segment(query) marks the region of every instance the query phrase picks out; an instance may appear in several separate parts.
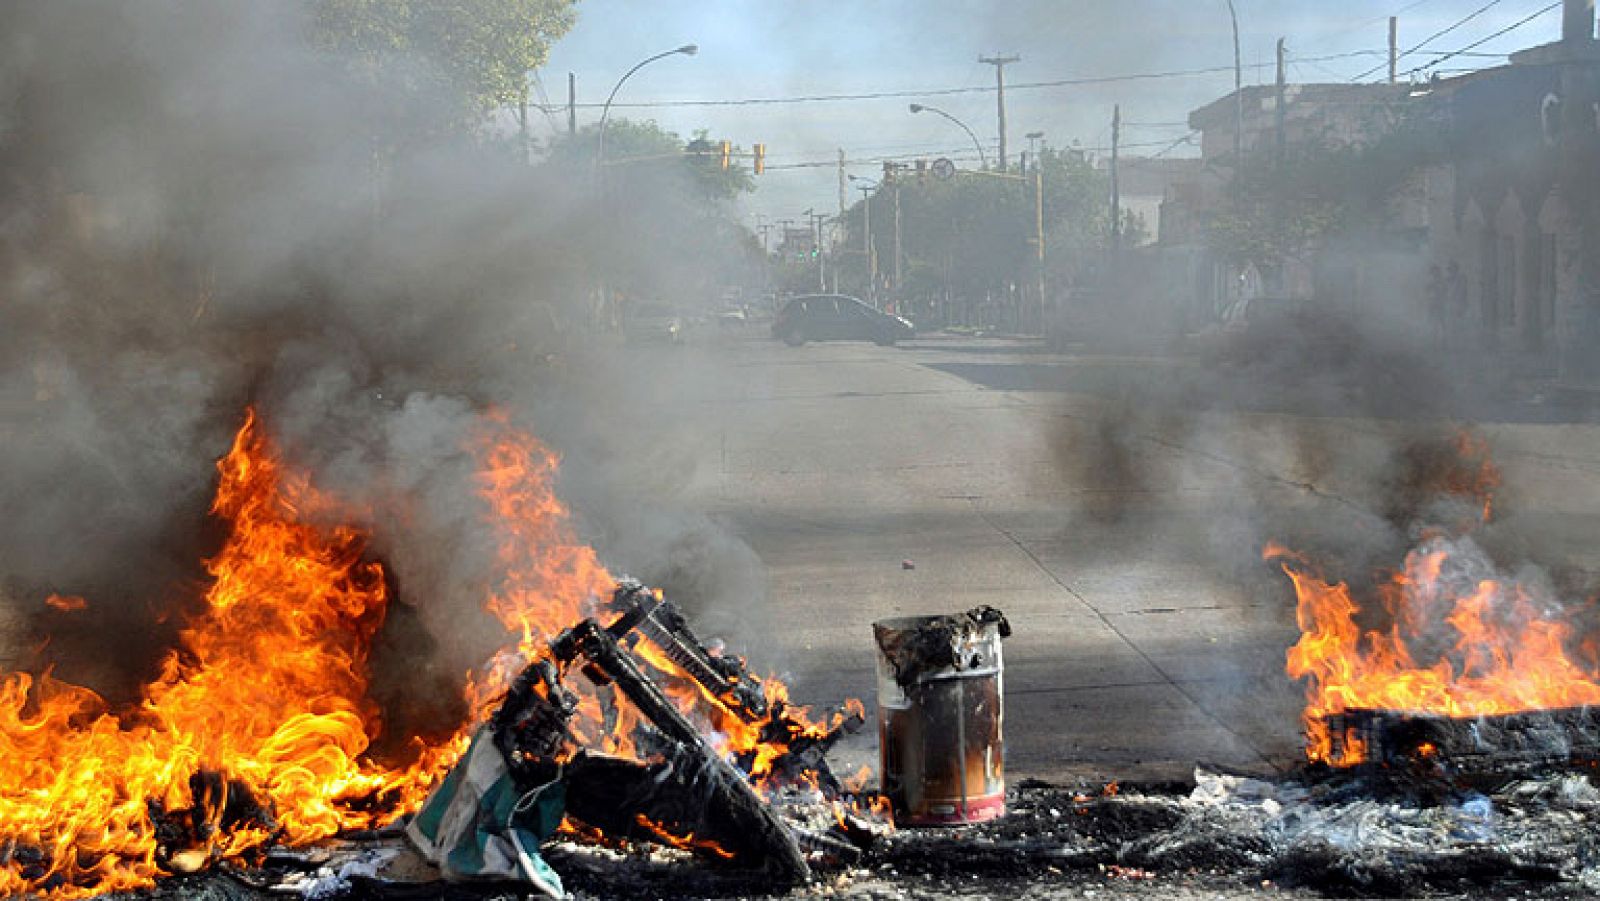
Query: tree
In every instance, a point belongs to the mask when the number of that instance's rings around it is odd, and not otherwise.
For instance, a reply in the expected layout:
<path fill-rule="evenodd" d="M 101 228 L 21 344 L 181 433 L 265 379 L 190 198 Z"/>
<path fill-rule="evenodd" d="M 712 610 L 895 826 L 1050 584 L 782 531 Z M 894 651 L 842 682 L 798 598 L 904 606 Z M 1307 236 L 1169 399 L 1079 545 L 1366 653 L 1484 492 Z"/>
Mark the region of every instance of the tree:
<path fill-rule="evenodd" d="M 439 102 L 447 120 L 471 126 L 481 124 L 490 110 L 527 99 L 527 73 L 545 63 L 550 45 L 574 25 L 576 0 L 307 0 L 312 17 L 311 40 L 316 47 L 342 58 L 354 70 L 370 80 Z"/>
<path fill-rule="evenodd" d="M 894 190 L 900 191 L 904 289 L 907 298 L 950 299 L 961 305 L 1018 293 L 1036 279 L 1035 189 L 1031 179 L 999 178 L 979 172 L 962 172 L 947 181 L 900 171 L 895 184 L 884 186 L 846 211 L 846 254 L 840 264 L 847 283 L 865 291 L 867 264 L 863 231 L 866 203 L 871 205 L 872 242 L 882 274 L 893 269 Z M 1104 247 L 1108 230 L 1108 178 L 1081 154 L 1046 149 L 1037 158 L 1042 173 L 1048 283 L 1058 284 L 1072 276 L 1092 252 Z"/>
<path fill-rule="evenodd" d="M 1364 142 L 1339 142 L 1327 134 L 1296 145 L 1279 158 L 1261 152 L 1246 160 L 1234 177 L 1230 204 L 1208 224 L 1208 241 L 1215 251 L 1241 265 L 1252 264 L 1268 275 L 1279 273 L 1287 262 L 1309 262 L 1309 257 L 1335 237 L 1359 234 L 1380 235 L 1388 228 L 1393 199 L 1418 168 L 1439 159 L 1445 148 L 1444 123 L 1428 106 L 1391 104 L 1374 104 L 1362 132 L 1372 136 Z"/>
<path fill-rule="evenodd" d="M 720 141 L 700 130 L 690 142 L 650 121 L 612 119 L 606 128 L 604 161 L 597 167 L 598 129 L 593 125 L 551 143 L 544 165 L 564 174 L 567 179 L 590 182 L 601 201 L 596 230 L 591 239 L 607 289 L 629 298 L 661 300 L 692 307 L 712 304 L 723 286 L 750 280 L 760 255 L 757 239 L 738 219 L 733 201 L 755 187 L 749 169 L 734 163 L 725 171 L 720 164 Z"/>

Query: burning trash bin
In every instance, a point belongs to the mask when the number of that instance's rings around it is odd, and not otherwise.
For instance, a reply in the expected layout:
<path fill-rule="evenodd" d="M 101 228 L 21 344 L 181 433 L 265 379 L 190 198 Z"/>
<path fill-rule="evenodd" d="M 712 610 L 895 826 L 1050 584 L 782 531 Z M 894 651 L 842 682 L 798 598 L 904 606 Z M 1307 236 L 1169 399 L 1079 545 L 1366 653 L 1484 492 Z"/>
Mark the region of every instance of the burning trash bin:
<path fill-rule="evenodd" d="M 993 819 L 1004 814 L 1003 675 L 1001 640 L 1010 634 L 1010 626 L 1001 611 L 985 606 L 957 615 L 908 617 L 881 621 L 873 624 L 878 651 L 878 715 L 882 790 L 892 803 L 896 822 L 903 825 L 965 824 Z"/>

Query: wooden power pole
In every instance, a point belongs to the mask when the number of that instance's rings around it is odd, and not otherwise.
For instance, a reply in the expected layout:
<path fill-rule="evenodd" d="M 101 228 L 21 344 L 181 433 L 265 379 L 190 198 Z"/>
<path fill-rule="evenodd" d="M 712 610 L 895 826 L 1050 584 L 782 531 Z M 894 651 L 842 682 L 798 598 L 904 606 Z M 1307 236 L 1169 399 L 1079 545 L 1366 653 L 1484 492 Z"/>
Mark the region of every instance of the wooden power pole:
<path fill-rule="evenodd" d="M 1020 61 L 1020 56 L 980 57 L 978 62 L 995 66 L 996 74 L 998 124 L 999 134 L 999 171 L 1003 172 L 1007 171 L 1007 134 L 1004 82 L 1004 66 Z"/>
<path fill-rule="evenodd" d="M 1280 37 L 1276 43 L 1275 115 L 1275 161 L 1279 168 L 1283 165 L 1286 153 L 1286 88 L 1287 84 L 1285 39 Z"/>
<path fill-rule="evenodd" d="M 1391 16 L 1388 21 L 1388 83 L 1393 84 L 1397 82 L 1398 50 L 1398 16 Z"/>

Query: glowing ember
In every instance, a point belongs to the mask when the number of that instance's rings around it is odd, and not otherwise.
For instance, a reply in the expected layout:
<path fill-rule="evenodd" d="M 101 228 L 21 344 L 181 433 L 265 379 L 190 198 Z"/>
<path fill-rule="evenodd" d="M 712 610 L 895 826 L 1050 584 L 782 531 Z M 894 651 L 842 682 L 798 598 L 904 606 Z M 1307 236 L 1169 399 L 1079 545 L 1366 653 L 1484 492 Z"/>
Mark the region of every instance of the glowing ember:
<path fill-rule="evenodd" d="M 654 822 L 642 814 L 637 814 L 635 822 L 657 840 L 668 846 L 688 851 L 701 851 L 725 860 L 732 859 L 734 855 L 711 841 L 697 839 L 693 833 L 681 837 L 673 835 L 662 825 Z"/>
<path fill-rule="evenodd" d="M 62 612 L 77 612 L 87 609 L 88 605 L 84 598 L 76 596 L 66 596 L 51 594 L 45 600 L 45 605 Z"/>
<path fill-rule="evenodd" d="M 368 536 L 353 528 L 308 525 L 336 514 L 336 505 L 278 462 L 253 412 L 218 465 L 220 480 L 213 512 L 230 526 L 226 543 L 206 567 L 211 579 L 204 601 L 136 705 L 115 711 L 93 692 L 43 675 L 10 674 L 0 682 L 0 833 L 10 849 L 0 864 L 0 891 L 66 898 L 151 885 L 160 875 L 248 854 L 269 843 L 305 844 L 348 829 L 379 827 L 414 809 L 465 748 L 473 723 L 460 723 L 453 739 L 429 746 L 415 739 L 410 763 L 389 766 L 363 756 L 381 728 L 377 706 L 367 696 L 369 655 L 389 600 L 383 569 L 365 556 Z M 509 649 L 466 688 L 472 709 L 485 714 L 515 674 L 558 632 L 587 616 L 606 613 L 616 582 L 572 530 L 566 508 L 554 494 L 555 454 L 493 415 L 470 445 L 480 463 L 479 490 L 499 539 L 499 570 L 484 606 L 507 627 Z M 675 703 L 760 777 L 791 741 L 827 730 L 780 703 L 785 729 L 748 721 L 706 691 L 656 648 L 634 648 Z M 639 714 L 623 704 L 608 721 L 593 692 L 582 698 L 574 738 L 596 751 L 632 755 Z M 45 603 L 65 613 L 84 610 L 83 599 L 52 596 Z M 704 843 L 646 826 L 666 844 L 700 847 Z M 760 687 L 771 703 L 786 700 L 786 686 L 768 679 Z"/>

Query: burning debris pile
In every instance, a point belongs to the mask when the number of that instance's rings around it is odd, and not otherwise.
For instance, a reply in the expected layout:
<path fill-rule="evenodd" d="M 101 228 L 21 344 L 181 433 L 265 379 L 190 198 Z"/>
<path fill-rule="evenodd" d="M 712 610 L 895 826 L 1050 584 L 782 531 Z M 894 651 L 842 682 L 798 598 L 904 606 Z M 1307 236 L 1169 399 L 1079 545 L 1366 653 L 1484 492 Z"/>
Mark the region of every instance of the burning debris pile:
<path fill-rule="evenodd" d="M 1264 556 L 1280 565 L 1294 586 L 1301 637 L 1287 654 L 1287 675 L 1306 682 L 1305 727 L 1308 759 L 1338 766 L 1407 764 L 1462 775 L 1490 776 L 1516 769 L 1595 762 L 1597 723 L 1587 708 L 1600 702 L 1600 654 L 1581 622 L 1591 604 L 1563 602 L 1539 574 L 1505 575 L 1472 535 L 1492 519 L 1494 492 L 1501 480 L 1481 439 L 1462 436 L 1429 489 L 1451 503 L 1443 524 L 1422 527 L 1420 543 L 1372 590 L 1370 599 L 1360 599 L 1348 583 L 1328 581 L 1308 556 L 1270 545 Z"/>
<path fill-rule="evenodd" d="M 407 833 L 448 876 L 475 878 L 492 875 L 526 878 L 560 898 L 560 883 L 538 858 L 537 846 L 555 833 L 562 812 L 578 826 L 614 840 L 657 842 L 763 873 L 769 887 L 790 887 L 809 879 L 806 850 L 837 861 L 854 862 L 861 852 L 850 840 L 870 836 L 870 829 L 851 828 L 852 814 L 838 808 L 838 828 L 822 834 L 784 822 L 747 779 L 761 755 L 743 755 L 741 770 L 699 730 L 635 660 L 645 631 L 671 657 L 698 661 L 694 682 L 712 703 L 730 704 L 741 697 L 736 685 L 749 679 L 740 661 L 718 663 L 695 640 L 672 605 L 637 583 L 624 582 L 614 594 L 613 607 L 624 611 L 606 627 L 589 618 L 563 632 L 519 676 L 458 770 L 425 805 Z M 845 730 L 860 726 L 861 716 L 847 717 L 826 734 L 808 733 L 806 725 L 789 717 L 782 702 L 767 703 L 746 695 L 742 706 L 730 706 L 746 723 L 776 736 L 801 738 L 796 744 L 764 742 L 764 749 L 782 752 L 765 762 L 770 787 L 823 789 L 826 800 L 838 801 L 838 785 L 821 754 Z M 571 725 L 579 710 L 580 696 L 564 687 L 562 674 L 577 668 L 594 688 L 614 696 L 603 699 L 614 716 L 636 713 L 642 759 L 597 753 L 575 745 Z M 459 790 L 462 782 L 507 770 L 504 786 L 475 792 Z M 475 754 L 485 736 L 496 751 Z M 545 810 L 536 805 L 546 796 L 561 798 Z M 498 844 L 502 865 L 485 860 Z"/>
<path fill-rule="evenodd" d="M 826 891 L 869 898 L 883 881 L 957 895 L 959 882 L 1032 882 L 1254 886 L 1264 882 L 1361 893 L 1401 893 L 1510 881 L 1600 891 L 1600 842 L 1587 825 L 1600 811 L 1592 770 L 1600 760 L 1600 662 L 1576 625 L 1576 612 L 1535 579 L 1503 577 L 1464 525 L 1432 529 L 1364 606 L 1351 586 L 1326 580 L 1307 556 L 1269 547 L 1295 588 L 1302 638 L 1288 653 L 1288 676 L 1306 680 L 1307 764 L 1277 781 L 1199 768 L 1190 787 L 1068 792 L 1037 784 L 1003 792 L 1000 641 L 1010 627 L 997 610 L 882 622 L 877 629 L 885 789 L 898 796 L 908 823 L 966 825 L 890 834 L 858 776 L 842 780 L 828 768 L 828 750 L 865 720 L 856 702 L 820 721 L 788 702 L 786 687 L 700 640 L 675 604 L 638 582 L 613 577 L 574 534 L 552 488 L 555 456 L 498 416 L 469 438 L 485 513 L 500 538 L 485 607 L 505 629 L 505 650 L 464 679 L 463 717 L 434 736 L 385 736 L 382 708 L 371 696 L 370 661 L 396 589 L 362 529 L 338 524 L 349 511 L 282 462 L 252 412 L 222 461 L 214 513 L 228 526 L 200 606 L 137 703 L 120 707 L 45 673 L 8 675 L 0 693 L 0 889 L 61 899 L 160 885 L 182 873 L 318 898 L 361 886 L 404 895 L 402 862 L 421 879 L 515 879 L 560 896 L 565 876 L 602 895 L 659 890 L 659 855 L 674 862 L 672 894 L 737 895 L 793 888 L 832 868 Z M 1480 523 L 1490 516 L 1487 469 L 1455 490 Z M 46 602 L 67 616 L 93 609 L 93 599 L 53 597 Z"/>
<path fill-rule="evenodd" d="M 228 538 L 209 561 L 205 601 L 134 706 L 114 708 L 90 690 L 41 674 L 11 673 L 0 685 L 0 892 L 66 898 L 152 886 L 161 877 L 216 867 L 237 871 L 261 865 L 280 848 L 307 847 L 337 836 L 393 829 L 429 797 L 448 808 L 451 782 L 477 778 L 471 753 L 486 746 L 509 767 L 510 801 L 546 817 L 537 834 L 563 829 L 603 842 L 649 841 L 761 870 L 772 886 L 805 880 L 810 859 L 849 859 L 859 852 L 844 836 L 853 818 L 823 756 L 840 734 L 863 721 L 859 703 L 819 724 L 788 701 L 783 683 L 754 677 L 739 659 L 707 650 L 671 604 L 638 584 L 614 579 L 569 529 L 566 510 L 550 490 L 556 458 L 530 436 L 491 416 L 471 440 L 487 515 L 499 534 L 499 577 L 485 605 L 506 628 L 508 651 L 466 680 L 464 704 L 474 715 L 432 739 L 405 735 L 399 760 L 376 754 L 384 722 L 369 692 L 369 661 L 394 590 L 382 564 L 370 556 L 368 534 L 337 522 L 341 507 L 280 461 L 253 412 L 222 461 L 214 513 L 228 525 Z M 781 822 L 766 799 L 784 791 L 832 809 L 834 838 Z M 426 847 L 460 823 L 425 822 L 413 819 L 411 832 Z M 539 789 L 560 784 L 556 804 L 532 809 Z M 441 859 L 446 873 L 494 870 Z M 65 606 L 82 611 L 93 600 L 71 599 Z"/>

